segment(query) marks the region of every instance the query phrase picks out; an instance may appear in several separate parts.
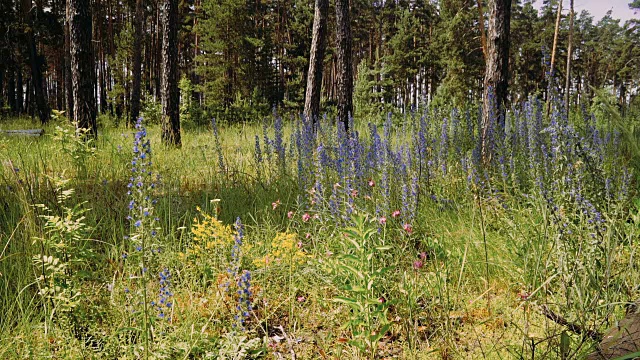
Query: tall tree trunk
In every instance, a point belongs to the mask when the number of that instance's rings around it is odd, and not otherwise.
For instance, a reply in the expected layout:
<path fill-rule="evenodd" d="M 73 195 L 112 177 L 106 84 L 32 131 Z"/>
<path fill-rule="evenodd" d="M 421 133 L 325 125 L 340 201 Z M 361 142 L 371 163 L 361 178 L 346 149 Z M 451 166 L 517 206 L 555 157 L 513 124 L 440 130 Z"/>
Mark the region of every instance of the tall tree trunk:
<path fill-rule="evenodd" d="M 555 58 L 556 54 L 558 36 L 561 17 L 562 7 L 563 0 L 560 0 L 558 5 L 556 21 L 555 26 L 553 43 L 552 50 L 550 66 L 550 77 L 549 81 L 551 82 L 554 75 Z"/>
<path fill-rule="evenodd" d="M 178 70 L 178 32 L 177 25 L 178 7 L 177 0 L 163 0 L 162 16 L 163 30 L 162 55 L 162 92 L 161 96 L 162 100 L 162 140 L 164 144 L 181 146 L 179 107 Z"/>
<path fill-rule="evenodd" d="M 490 0 L 489 4 L 491 12 L 488 29 L 488 36 L 487 59 L 485 67 L 482 128 L 482 157 L 485 162 L 491 159 L 490 147 L 492 127 L 497 125 L 497 129 L 504 129 L 505 105 L 507 101 L 508 89 L 509 36 L 510 30 L 511 0 Z"/>
<path fill-rule="evenodd" d="M 70 8 L 66 7 L 66 11 L 64 33 L 65 39 L 64 43 L 65 59 L 64 57 L 65 65 L 65 72 L 64 77 L 65 87 L 66 109 L 66 114 L 68 119 L 73 122 L 74 116 L 73 90 L 71 68 L 71 55 L 70 51 L 71 47 L 70 42 L 70 29 L 69 22 L 70 20 L 69 9 Z"/>
<path fill-rule="evenodd" d="M 307 82 L 305 98 L 304 115 L 315 124 L 320 112 L 320 106 L 322 83 L 322 76 L 324 64 L 324 58 L 326 46 L 327 21 L 329 4 L 329 0 L 315 0 L 315 8 L 313 28 L 313 35 L 310 53 L 309 68 L 307 76 Z"/>
<path fill-rule="evenodd" d="M 37 52 L 34 30 L 35 24 L 33 13 L 37 10 L 32 5 L 31 0 L 23 0 L 22 6 L 25 21 L 27 25 L 26 30 L 27 45 L 29 50 L 29 59 L 30 63 L 32 84 L 35 92 L 35 98 L 37 109 L 37 114 L 42 124 L 46 124 L 48 122 L 50 114 L 49 108 L 44 94 L 42 73 L 40 57 Z"/>
<path fill-rule="evenodd" d="M 12 110 L 12 114 L 17 114 L 17 109 L 16 90 L 15 92 L 16 87 L 15 76 L 16 70 L 14 64 L 11 64 L 8 71 L 7 88 L 7 102 Z"/>
<path fill-rule="evenodd" d="M 349 116 L 351 116 L 353 109 L 352 101 L 353 91 L 352 47 L 351 29 L 349 0 L 336 0 L 336 23 L 337 27 L 336 31 L 337 39 L 337 112 L 338 120 L 344 124 L 345 130 L 349 131 Z"/>
<path fill-rule="evenodd" d="M 480 32 L 481 38 L 481 43 L 483 55 L 486 63 L 487 55 L 487 42 L 485 28 L 485 20 L 484 13 L 482 5 L 482 0 L 477 0 L 478 16 L 478 27 Z"/>
<path fill-rule="evenodd" d="M 574 0 L 570 0 L 570 10 L 569 27 L 568 50 L 566 68 L 565 96 L 565 107 L 567 115 L 569 115 L 570 105 L 570 97 L 571 75 L 571 68 L 573 49 L 573 43 L 574 21 Z"/>
<path fill-rule="evenodd" d="M 140 110 L 141 82 L 142 42 L 142 25 L 144 20 L 143 1 L 141 0 L 136 0 L 136 3 L 134 19 L 133 60 L 133 66 L 132 70 L 133 76 L 133 82 L 132 86 L 129 122 L 130 126 L 134 124 L 139 115 Z"/>
<path fill-rule="evenodd" d="M 154 78 L 155 82 L 154 83 L 155 87 L 154 92 L 156 99 L 161 97 L 161 90 L 162 68 L 162 50 L 163 32 L 162 11 L 161 4 L 157 4 L 156 9 L 156 38 L 155 55 Z"/>
<path fill-rule="evenodd" d="M 3 107 L 4 109 L 4 99 L 5 101 L 4 94 L 4 85 L 5 81 L 6 65 L 6 59 L 2 58 L 0 58 L 1 61 L 2 59 L 2 63 L 0 65 L 0 115 L 2 112 Z"/>
<path fill-rule="evenodd" d="M 92 54 L 92 19 L 90 11 L 90 0 L 68 0 L 67 5 L 69 8 L 70 22 L 71 65 L 74 107 L 74 122 L 77 129 L 88 129 L 90 136 L 97 137 L 96 108 L 96 101 L 94 89 L 95 77 L 94 60 Z"/>
<path fill-rule="evenodd" d="M 19 65 L 16 69 L 17 74 L 16 83 L 16 110 L 18 114 L 22 114 L 25 112 L 26 108 L 25 95 L 23 78 L 22 69 Z M 28 84 L 27 87 L 28 89 Z"/>

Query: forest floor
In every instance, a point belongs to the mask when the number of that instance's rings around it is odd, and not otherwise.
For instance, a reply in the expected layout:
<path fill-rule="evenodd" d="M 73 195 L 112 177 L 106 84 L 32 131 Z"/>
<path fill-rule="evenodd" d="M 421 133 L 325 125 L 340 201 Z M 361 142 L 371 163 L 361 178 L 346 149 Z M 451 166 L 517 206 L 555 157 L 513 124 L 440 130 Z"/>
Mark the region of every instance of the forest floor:
<path fill-rule="evenodd" d="M 530 165 L 532 154 L 525 145 L 504 144 L 494 168 L 482 178 L 464 159 L 472 159 L 473 133 L 464 138 L 465 124 L 439 118 L 422 130 L 419 120 L 394 120 L 393 126 L 381 119 L 379 137 L 367 124 L 357 124 L 358 140 L 350 140 L 328 124 L 312 139 L 296 121 L 183 128 L 183 145 L 178 149 L 161 146 L 159 125 L 130 129 L 103 125 L 96 142 L 79 140 L 64 121 L 47 125 L 43 137 L 0 136 L 0 336 L 0 358 L 113 358 L 420 359 L 518 359 L 581 358 L 595 350 L 596 341 L 544 316 L 546 308 L 580 328 L 601 333 L 623 316 L 627 304 L 638 298 L 640 275 L 634 256 L 638 248 L 636 219 L 624 156 L 607 144 L 596 150 L 602 155 L 594 170 L 585 164 L 597 157 L 568 151 L 562 167 L 539 157 L 540 165 Z M 547 184 L 581 183 L 582 198 L 574 197 L 569 189 L 536 191 L 537 175 Z M 541 142 L 562 147 L 571 137 L 541 131 Z M 1 122 L 0 129 L 39 128 L 27 118 Z"/>

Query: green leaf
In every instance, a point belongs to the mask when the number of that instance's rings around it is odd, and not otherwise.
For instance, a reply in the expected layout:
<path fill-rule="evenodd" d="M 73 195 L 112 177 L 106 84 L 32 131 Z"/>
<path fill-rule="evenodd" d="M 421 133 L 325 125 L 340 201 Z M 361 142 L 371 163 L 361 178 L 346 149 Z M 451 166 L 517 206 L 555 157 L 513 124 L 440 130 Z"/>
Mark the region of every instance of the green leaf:
<path fill-rule="evenodd" d="M 357 306 L 357 301 L 354 299 L 349 298 L 345 297 L 337 296 L 333 299 L 334 302 L 348 304 L 356 304 Z"/>

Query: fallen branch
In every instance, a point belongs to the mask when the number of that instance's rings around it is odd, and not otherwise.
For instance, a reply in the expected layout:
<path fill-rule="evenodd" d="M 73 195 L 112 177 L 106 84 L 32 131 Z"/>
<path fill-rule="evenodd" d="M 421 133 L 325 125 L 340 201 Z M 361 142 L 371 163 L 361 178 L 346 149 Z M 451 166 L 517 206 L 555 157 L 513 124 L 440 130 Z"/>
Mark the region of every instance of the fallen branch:
<path fill-rule="evenodd" d="M 602 334 L 596 331 L 583 328 L 581 325 L 574 323 L 570 322 L 560 315 L 555 313 L 545 305 L 541 305 L 540 308 L 543 315 L 549 319 L 560 325 L 565 326 L 571 331 L 579 335 L 583 335 L 595 341 L 601 341 L 603 336 Z"/>

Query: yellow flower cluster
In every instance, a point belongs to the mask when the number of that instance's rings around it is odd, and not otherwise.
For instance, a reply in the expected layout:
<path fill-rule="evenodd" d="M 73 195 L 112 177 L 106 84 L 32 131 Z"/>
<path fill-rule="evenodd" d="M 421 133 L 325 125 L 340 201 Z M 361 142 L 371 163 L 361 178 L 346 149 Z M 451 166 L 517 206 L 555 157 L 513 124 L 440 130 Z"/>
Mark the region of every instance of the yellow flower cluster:
<path fill-rule="evenodd" d="M 271 244 L 271 251 L 266 255 L 253 261 L 254 265 L 259 268 L 269 266 L 275 264 L 284 264 L 292 266 L 302 265 L 306 260 L 312 256 L 306 253 L 301 249 L 301 245 L 297 241 L 297 235 L 290 233 L 278 233 L 272 241 Z"/>
<path fill-rule="evenodd" d="M 207 253 L 211 250 L 218 247 L 232 244 L 234 241 L 234 237 L 235 233 L 229 225 L 225 225 L 215 217 L 204 212 L 198 207 L 196 207 L 202 218 L 203 219 L 195 218 L 191 228 L 191 230 L 193 241 L 191 245 L 186 251 L 183 257 L 198 256 L 203 253 Z"/>

